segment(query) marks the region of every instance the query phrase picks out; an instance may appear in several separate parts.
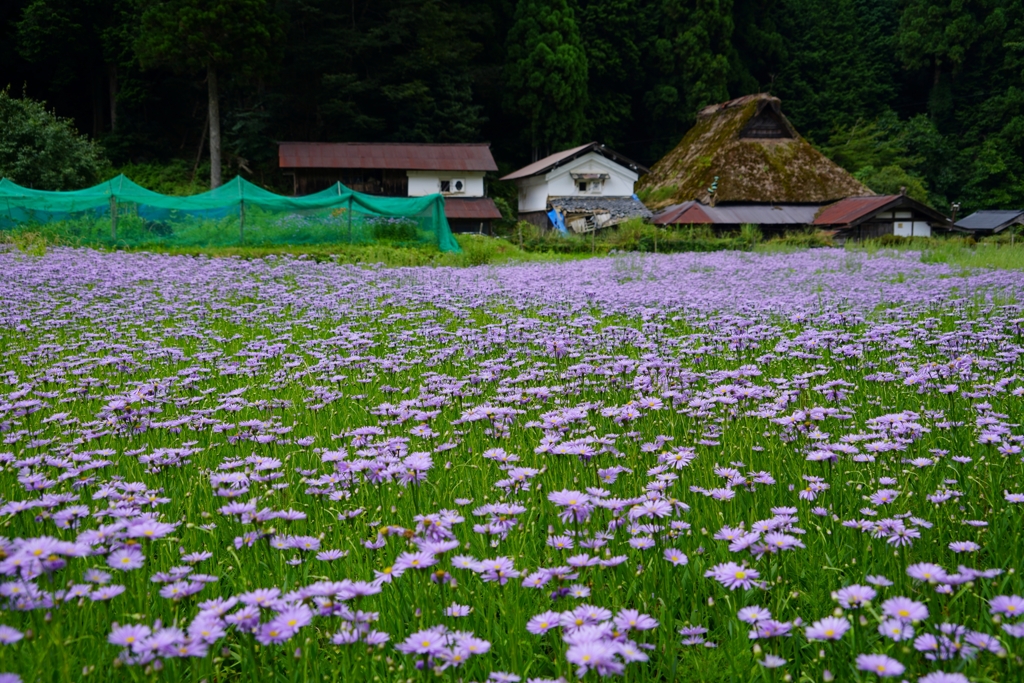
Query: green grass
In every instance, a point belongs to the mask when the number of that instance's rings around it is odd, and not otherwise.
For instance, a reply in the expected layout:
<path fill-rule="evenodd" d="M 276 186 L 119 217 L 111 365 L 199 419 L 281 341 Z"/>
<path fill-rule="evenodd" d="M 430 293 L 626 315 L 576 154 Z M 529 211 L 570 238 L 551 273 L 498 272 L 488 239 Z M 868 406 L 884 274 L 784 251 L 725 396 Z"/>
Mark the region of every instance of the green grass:
<path fill-rule="evenodd" d="M 966 269 L 989 268 L 1013 270 L 1024 270 L 1024 241 L 1017 239 L 1011 244 L 1008 235 L 976 242 L 958 238 L 919 238 L 896 244 L 876 241 L 869 241 L 862 243 L 847 243 L 845 249 L 855 253 L 866 253 L 872 256 L 884 256 L 896 254 L 918 253 L 922 263 L 942 263 Z"/>

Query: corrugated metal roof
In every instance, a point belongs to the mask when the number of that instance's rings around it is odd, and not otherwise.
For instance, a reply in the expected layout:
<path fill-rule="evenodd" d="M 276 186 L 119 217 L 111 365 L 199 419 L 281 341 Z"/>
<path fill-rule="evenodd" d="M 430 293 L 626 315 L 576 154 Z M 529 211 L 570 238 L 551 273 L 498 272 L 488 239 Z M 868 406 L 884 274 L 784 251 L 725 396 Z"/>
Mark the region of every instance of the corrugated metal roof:
<path fill-rule="evenodd" d="M 901 195 L 884 195 L 882 196 L 850 197 L 839 201 L 824 208 L 818 216 L 814 218 L 813 225 L 848 225 L 880 211 L 901 198 Z"/>
<path fill-rule="evenodd" d="M 985 210 L 976 212 L 962 219 L 955 224 L 957 228 L 968 230 L 996 231 L 1014 223 L 1024 221 L 1024 210 Z"/>
<path fill-rule="evenodd" d="M 349 168 L 405 170 L 469 171 L 498 171 L 488 143 L 458 144 L 372 143 L 338 143 L 282 142 L 279 146 L 279 167 L 284 168 Z"/>
<path fill-rule="evenodd" d="M 581 146 L 561 151 L 539 160 L 501 178 L 501 180 L 514 180 L 542 174 L 556 166 L 591 151 L 596 152 L 620 165 L 640 173 L 646 173 L 649 169 L 611 150 L 596 142 L 592 142 Z"/>
<path fill-rule="evenodd" d="M 721 205 L 713 207 L 703 205 L 694 200 L 669 207 L 654 217 L 654 223 L 662 225 L 671 224 L 716 224 L 739 225 L 745 224 L 766 225 L 810 225 L 814 220 L 814 216 L 820 210 L 820 205 Z"/>
<path fill-rule="evenodd" d="M 562 161 L 571 158 L 575 155 L 596 145 L 596 141 L 584 145 L 559 152 L 543 158 L 501 178 L 501 180 L 512 180 L 536 175 L 540 173 L 545 172 Z"/>
<path fill-rule="evenodd" d="M 448 219 L 494 220 L 502 218 L 500 212 L 491 198 L 445 198 L 445 214 Z"/>

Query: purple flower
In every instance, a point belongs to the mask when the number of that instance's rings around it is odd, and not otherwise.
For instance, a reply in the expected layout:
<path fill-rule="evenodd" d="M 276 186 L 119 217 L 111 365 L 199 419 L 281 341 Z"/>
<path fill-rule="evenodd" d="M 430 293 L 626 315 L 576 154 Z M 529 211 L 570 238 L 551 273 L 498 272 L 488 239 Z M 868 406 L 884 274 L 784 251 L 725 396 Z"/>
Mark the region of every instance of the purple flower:
<path fill-rule="evenodd" d="M 109 643 L 120 646 L 135 649 L 139 649 L 141 643 L 147 639 L 151 633 L 150 627 L 140 624 L 132 624 L 121 626 L 115 622 L 112 630 L 108 638 Z"/>
<path fill-rule="evenodd" d="M 878 632 L 882 635 L 896 642 L 912 639 L 914 635 L 914 630 L 908 621 L 895 618 L 889 618 L 882 621 L 878 627 Z"/>
<path fill-rule="evenodd" d="M 758 571 L 732 562 L 728 562 L 717 565 L 713 567 L 705 573 L 705 577 L 713 578 L 727 588 L 731 590 L 735 590 L 739 588 L 746 590 L 752 587 L 760 576 Z"/>
<path fill-rule="evenodd" d="M 758 606 L 750 606 L 739 609 L 737 617 L 742 621 L 749 624 L 754 624 L 760 621 L 771 619 L 771 612 L 765 608 Z"/>
<path fill-rule="evenodd" d="M 676 549 L 670 548 L 665 550 L 663 554 L 665 559 L 675 566 L 686 565 L 689 561 L 686 555 Z"/>
<path fill-rule="evenodd" d="M 453 617 L 464 617 L 469 615 L 472 610 L 472 607 L 464 605 L 460 605 L 454 602 L 450 606 L 446 608 L 444 612 L 446 616 Z"/>
<path fill-rule="evenodd" d="M 439 654 L 446 647 L 446 637 L 447 629 L 443 626 L 436 626 L 432 628 L 416 632 L 407 637 L 403 642 L 395 646 L 397 650 L 405 654 Z"/>
<path fill-rule="evenodd" d="M 559 612 L 547 611 L 533 617 L 528 622 L 526 628 L 531 634 L 538 635 L 542 635 L 546 633 L 550 630 L 559 626 L 561 615 Z"/>
<path fill-rule="evenodd" d="M 616 660 L 617 647 L 607 641 L 592 641 L 573 645 L 567 650 L 566 659 L 571 663 L 577 665 L 576 675 L 581 678 L 586 675 L 589 670 L 596 670 L 601 676 L 621 674 L 624 670 L 624 665 Z"/>
<path fill-rule="evenodd" d="M 856 659 L 857 670 L 871 672 L 881 677 L 895 677 L 900 675 L 904 672 L 905 668 L 899 661 L 885 655 L 877 654 L 859 654 Z"/>
<path fill-rule="evenodd" d="M 809 641 L 822 640 L 840 640 L 843 636 L 851 627 L 850 623 L 843 617 L 827 617 L 815 622 L 805 630 L 806 637 Z"/>
<path fill-rule="evenodd" d="M 765 668 L 774 669 L 784 665 L 788 662 L 784 658 L 771 654 L 766 654 L 764 660 L 758 660 L 758 664 Z"/>
<path fill-rule="evenodd" d="M 980 545 L 971 541 L 957 541 L 949 543 L 949 549 L 956 553 L 965 553 L 974 552 L 980 549 Z"/>
<path fill-rule="evenodd" d="M 919 563 L 908 566 L 906 570 L 907 575 L 916 580 L 931 582 L 944 582 L 947 576 L 946 572 L 941 566 L 930 563 Z"/>
<path fill-rule="evenodd" d="M 617 614 L 613 621 L 616 628 L 621 632 L 626 632 L 632 630 L 641 631 L 653 629 L 658 626 L 658 622 L 648 615 L 639 613 L 639 611 L 632 609 L 624 609 Z"/>
<path fill-rule="evenodd" d="M 1015 595 L 1009 596 L 998 596 L 990 600 L 990 614 L 1001 614 L 1008 617 L 1016 617 L 1024 615 L 1024 598 Z"/>
<path fill-rule="evenodd" d="M 836 593 L 836 598 L 841 606 L 848 609 L 855 609 L 860 607 L 874 599 L 878 593 L 873 588 L 855 584 L 841 589 Z"/>
<path fill-rule="evenodd" d="M 927 607 L 923 604 L 902 596 L 892 598 L 883 602 L 881 606 L 882 613 L 887 616 L 906 622 L 914 622 L 927 619 L 929 613 Z"/>
<path fill-rule="evenodd" d="M 344 551 L 336 549 L 320 551 L 316 556 L 316 560 L 328 562 L 343 558 L 348 555 L 348 551 Z"/>
<path fill-rule="evenodd" d="M 438 560 L 432 553 L 422 552 L 418 552 L 412 553 L 408 552 L 404 552 L 395 560 L 394 567 L 394 571 L 403 571 L 407 569 L 424 569 L 436 564 Z"/>
<path fill-rule="evenodd" d="M 934 671 L 918 679 L 918 683 L 970 683 L 969 679 L 964 674 L 958 673 L 947 673 L 939 671 Z"/>
<path fill-rule="evenodd" d="M 107 565 L 117 570 L 126 571 L 137 569 L 143 566 L 145 558 L 139 550 L 133 547 L 129 547 L 116 550 L 108 555 L 107 560 Z"/>
<path fill-rule="evenodd" d="M 17 642 L 23 638 L 23 634 L 15 628 L 5 625 L 0 624 L 0 644 L 7 645 Z"/>

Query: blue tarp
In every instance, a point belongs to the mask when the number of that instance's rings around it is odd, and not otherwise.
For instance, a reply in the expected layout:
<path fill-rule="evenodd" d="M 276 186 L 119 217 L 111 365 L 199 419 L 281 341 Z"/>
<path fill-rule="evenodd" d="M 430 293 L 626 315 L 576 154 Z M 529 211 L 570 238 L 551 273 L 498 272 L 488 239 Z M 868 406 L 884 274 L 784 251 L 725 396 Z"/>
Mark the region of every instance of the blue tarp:
<path fill-rule="evenodd" d="M 563 217 L 555 210 L 550 210 L 548 214 L 549 219 L 555 228 L 564 233 L 568 233 Z"/>

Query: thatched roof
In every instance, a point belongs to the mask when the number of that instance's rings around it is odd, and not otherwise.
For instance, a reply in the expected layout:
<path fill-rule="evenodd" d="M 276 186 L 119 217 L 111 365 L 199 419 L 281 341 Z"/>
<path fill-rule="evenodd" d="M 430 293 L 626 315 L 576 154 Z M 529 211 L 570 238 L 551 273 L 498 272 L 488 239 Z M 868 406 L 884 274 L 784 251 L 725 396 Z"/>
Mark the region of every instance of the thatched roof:
<path fill-rule="evenodd" d="M 638 182 L 637 193 L 654 210 L 691 200 L 709 204 L 713 201 L 708 190 L 718 176 L 716 202 L 805 203 L 826 203 L 847 197 L 875 194 L 846 171 L 820 153 L 801 137 L 782 113 L 779 99 L 766 94 L 757 94 L 706 107 L 699 112 L 696 123 L 675 148 L 653 166 L 650 172 Z"/>

